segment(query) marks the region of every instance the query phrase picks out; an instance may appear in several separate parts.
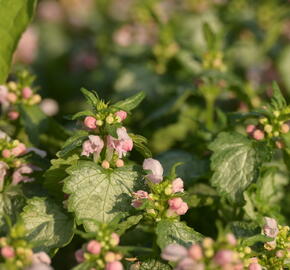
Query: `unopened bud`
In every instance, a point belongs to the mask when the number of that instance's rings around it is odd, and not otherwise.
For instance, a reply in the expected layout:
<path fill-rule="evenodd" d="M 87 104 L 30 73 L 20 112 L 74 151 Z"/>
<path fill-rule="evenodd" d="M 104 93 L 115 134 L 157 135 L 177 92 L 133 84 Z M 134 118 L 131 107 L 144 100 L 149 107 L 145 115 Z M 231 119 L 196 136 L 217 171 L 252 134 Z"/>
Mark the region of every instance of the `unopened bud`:
<path fill-rule="evenodd" d="M 280 128 L 280 131 L 285 134 L 289 132 L 289 125 L 287 124 L 282 124 Z"/>
<path fill-rule="evenodd" d="M 106 262 L 112 262 L 116 260 L 116 258 L 115 253 L 111 252 L 107 252 L 104 258 Z"/>
<path fill-rule="evenodd" d="M 203 240 L 202 244 L 204 248 L 208 248 L 212 247 L 213 243 L 214 243 L 213 239 L 209 237 L 205 237 Z"/>
<path fill-rule="evenodd" d="M 17 100 L 17 95 L 15 93 L 11 93 L 11 92 L 7 94 L 7 100 L 12 103 L 15 103 Z"/>
<path fill-rule="evenodd" d="M 41 99 L 41 96 L 38 94 L 36 94 L 32 96 L 30 102 L 31 106 L 32 105 L 40 103 Z"/>
<path fill-rule="evenodd" d="M 166 187 L 164 191 L 165 194 L 167 195 L 171 195 L 172 193 L 172 185 L 170 185 Z"/>
<path fill-rule="evenodd" d="M 106 160 L 105 159 L 102 163 L 102 167 L 105 169 L 109 169 L 110 167 L 110 163 Z"/>
<path fill-rule="evenodd" d="M 106 117 L 106 121 L 108 124 L 112 124 L 114 121 L 114 119 L 112 115 L 110 115 Z"/>
<path fill-rule="evenodd" d="M 266 126 L 265 124 L 264 131 L 267 133 L 271 133 L 273 129 L 272 125 L 267 124 Z"/>
<path fill-rule="evenodd" d="M 96 120 L 96 125 L 98 126 L 102 126 L 103 125 L 103 121 L 101 120 Z"/>
<path fill-rule="evenodd" d="M 264 117 L 264 118 L 259 119 L 259 122 L 264 125 L 267 123 L 268 123 L 268 119 Z"/>
<path fill-rule="evenodd" d="M 118 159 L 116 162 L 116 167 L 123 167 L 124 165 L 124 161 L 122 159 Z"/>
<path fill-rule="evenodd" d="M 276 118 L 280 116 L 280 112 L 278 111 L 274 111 L 273 114 Z"/>
<path fill-rule="evenodd" d="M 253 138 L 257 140 L 263 140 L 265 135 L 264 136 L 264 132 L 258 129 L 254 131 L 253 134 Z"/>

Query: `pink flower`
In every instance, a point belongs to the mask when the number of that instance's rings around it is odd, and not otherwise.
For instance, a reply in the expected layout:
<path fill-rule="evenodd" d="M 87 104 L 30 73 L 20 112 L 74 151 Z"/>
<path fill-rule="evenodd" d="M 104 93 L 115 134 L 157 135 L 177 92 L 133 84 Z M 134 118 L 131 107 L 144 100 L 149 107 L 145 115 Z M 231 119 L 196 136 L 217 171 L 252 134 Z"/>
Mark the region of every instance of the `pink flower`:
<path fill-rule="evenodd" d="M 12 176 L 12 183 L 13 185 L 17 185 L 20 182 L 29 182 L 33 180 L 33 179 L 27 176 L 26 174 L 31 174 L 33 171 L 32 167 L 30 165 L 26 165 L 24 164 L 16 170 L 14 172 Z"/>
<path fill-rule="evenodd" d="M 120 117 L 121 121 L 125 120 L 127 117 L 127 112 L 122 110 L 118 111 L 114 114 L 119 117 Z"/>
<path fill-rule="evenodd" d="M 233 258 L 233 252 L 230 250 L 221 250 L 217 252 L 214 257 L 214 262 L 218 265 L 223 266 L 228 264 L 232 262 Z"/>
<path fill-rule="evenodd" d="M 101 251 L 101 245 L 98 241 L 94 240 L 90 240 L 92 241 L 89 241 L 86 248 L 88 252 L 90 252 L 92 254 L 99 254 Z"/>
<path fill-rule="evenodd" d="M 97 127 L 96 124 L 96 120 L 95 118 L 91 116 L 87 116 L 84 120 L 84 124 L 87 128 L 91 129 L 95 129 Z"/>
<path fill-rule="evenodd" d="M 12 154 L 17 157 L 18 156 L 22 155 L 26 153 L 26 147 L 23 143 L 19 143 L 16 147 L 11 150 Z"/>
<path fill-rule="evenodd" d="M 15 254 L 13 247 L 9 246 L 4 246 L 6 247 L 1 248 L 1 253 L 2 257 L 7 258 L 5 259 L 12 258 L 16 255 Z"/>
<path fill-rule="evenodd" d="M 168 215 L 170 216 L 175 214 L 179 215 L 183 215 L 188 211 L 188 207 L 187 203 L 183 202 L 184 201 L 180 198 L 174 198 L 169 200 L 168 201 L 169 208 L 168 211 Z"/>
<path fill-rule="evenodd" d="M 33 92 L 30 87 L 24 87 L 22 90 L 22 96 L 24 99 L 28 99 L 32 96 Z"/>
<path fill-rule="evenodd" d="M 226 235 L 226 239 L 229 244 L 234 246 L 235 245 L 237 244 L 237 241 L 235 236 L 233 235 L 235 234 L 229 233 Z"/>
<path fill-rule="evenodd" d="M 81 155 L 89 156 L 90 154 L 94 153 L 98 155 L 99 155 L 102 150 L 104 146 L 104 142 L 103 141 L 99 136 L 91 135 L 90 135 L 88 140 L 84 142 L 82 147 L 82 151 Z"/>
<path fill-rule="evenodd" d="M 257 140 L 263 140 L 265 136 L 264 132 L 259 129 L 256 129 L 253 133 L 253 138 Z"/>
<path fill-rule="evenodd" d="M 147 158 L 149 159 L 145 159 L 143 163 L 143 169 L 146 170 L 151 171 L 151 173 L 147 174 L 146 177 L 148 180 L 154 183 L 158 183 L 162 181 L 163 179 L 163 168 L 159 161 L 151 158 Z"/>
<path fill-rule="evenodd" d="M 84 253 L 82 249 L 80 249 L 76 251 L 75 254 L 76 261 L 79 263 L 83 262 L 85 260 L 84 255 Z"/>
<path fill-rule="evenodd" d="M 8 166 L 5 162 L 1 161 L 0 162 L 0 191 L 2 191 L 4 183 L 4 179 L 6 175 L 7 171 L 9 167 Z"/>
<path fill-rule="evenodd" d="M 48 116 L 52 116 L 56 115 L 59 111 L 59 106 L 56 100 L 48 98 L 46 98 L 42 100 L 40 106 L 41 110 Z"/>
<path fill-rule="evenodd" d="M 8 149 L 4 149 L 2 152 L 2 156 L 5 158 L 9 158 L 11 155 L 11 151 Z"/>
<path fill-rule="evenodd" d="M 110 240 L 111 245 L 116 246 L 119 244 L 120 240 L 120 238 L 118 234 L 114 233 L 112 233 L 111 236 L 111 242 Z"/>
<path fill-rule="evenodd" d="M 147 192 L 142 190 L 138 190 L 138 191 L 133 193 L 133 196 L 134 198 L 131 205 L 135 208 L 140 208 L 138 207 L 142 206 L 143 202 L 144 199 L 148 199 L 149 197 Z"/>
<path fill-rule="evenodd" d="M 19 112 L 15 111 L 10 111 L 8 114 L 8 118 L 13 121 L 18 119 L 19 117 Z"/>
<path fill-rule="evenodd" d="M 49 265 L 51 264 L 51 260 L 49 256 L 44 252 L 37 252 L 39 253 L 34 253 L 32 256 L 32 263 L 34 264 L 38 264 L 43 263 Z"/>
<path fill-rule="evenodd" d="M 265 235 L 269 237 L 274 238 L 277 236 L 279 231 L 277 221 L 275 219 L 267 217 L 265 217 L 265 224 L 263 228 L 263 231 Z"/>
<path fill-rule="evenodd" d="M 108 147 L 112 148 L 116 150 L 119 156 L 119 158 L 121 158 L 126 155 L 126 153 L 132 150 L 133 148 L 133 141 L 129 135 L 128 136 L 127 131 L 125 127 L 122 127 L 117 129 L 117 133 L 118 137 L 117 139 L 111 136 L 107 136 L 107 141 Z"/>
<path fill-rule="evenodd" d="M 194 260 L 198 260 L 202 259 L 203 256 L 202 249 L 200 246 L 201 245 L 195 244 L 191 246 L 188 251 L 189 256 Z"/>
<path fill-rule="evenodd" d="M 193 260 L 190 258 L 187 257 L 185 258 L 180 261 L 175 269 L 176 270 L 187 270 L 191 269 L 198 270 L 204 270 L 204 265 L 199 263 L 197 263 Z"/>
<path fill-rule="evenodd" d="M 122 159 L 118 159 L 116 162 L 116 167 L 119 167 L 117 168 L 122 167 L 124 166 L 124 161 Z"/>
<path fill-rule="evenodd" d="M 12 103 L 15 103 L 17 100 L 17 95 L 15 93 L 9 92 L 7 95 L 7 100 Z"/>
<path fill-rule="evenodd" d="M 184 184 L 182 179 L 180 178 L 175 178 L 177 179 L 173 180 L 172 185 L 172 191 L 173 193 L 182 192 L 184 191 Z"/>
<path fill-rule="evenodd" d="M 246 128 L 246 132 L 249 134 L 252 134 L 256 128 L 256 126 L 252 124 L 250 126 L 249 124 Z"/>
<path fill-rule="evenodd" d="M 123 270 L 123 268 L 122 264 L 118 261 L 113 261 L 115 262 L 110 262 L 106 264 L 106 270 Z"/>
<path fill-rule="evenodd" d="M 6 86 L 4 85 L 0 85 L 0 104 L 5 105 L 3 106 L 8 106 L 8 99 L 7 101 L 8 90 Z"/>
<path fill-rule="evenodd" d="M 260 264 L 256 263 L 251 263 L 248 268 L 250 270 L 262 270 L 262 268 Z"/>
<path fill-rule="evenodd" d="M 169 261 L 176 262 L 187 256 L 187 249 L 184 247 L 178 244 L 169 244 L 162 252 L 161 257 L 165 260 Z"/>

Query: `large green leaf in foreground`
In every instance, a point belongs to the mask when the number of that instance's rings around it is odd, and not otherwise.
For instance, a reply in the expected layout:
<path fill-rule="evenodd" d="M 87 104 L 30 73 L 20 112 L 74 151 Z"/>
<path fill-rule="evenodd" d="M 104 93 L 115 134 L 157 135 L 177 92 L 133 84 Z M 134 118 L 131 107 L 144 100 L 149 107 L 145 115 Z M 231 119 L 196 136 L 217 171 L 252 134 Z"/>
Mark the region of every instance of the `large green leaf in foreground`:
<path fill-rule="evenodd" d="M 86 230 L 94 230 L 93 223 L 85 219 L 92 219 L 101 222 L 110 222 L 117 214 L 126 212 L 131 209 L 131 193 L 135 190 L 139 177 L 138 171 L 132 166 L 127 166 L 120 168 L 106 170 L 94 162 L 88 161 L 78 161 L 76 164 L 67 169 L 70 176 L 65 179 L 64 188 L 64 192 L 70 194 L 68 201 L 68 207 L 69 211 L 74 212 L 78 223 L 84 223 Z"/>
<path fill-rule="evenodd" d="M 18 41 L 22 33 L 26 28 L 30 21 L 33 15 L 37 0 L 0 0 L 0 35 L 1 39 L 0 46 L 0 84 L 2 84 L 6 81 L 10 68 L 12 57 L 18 43 Z"/>

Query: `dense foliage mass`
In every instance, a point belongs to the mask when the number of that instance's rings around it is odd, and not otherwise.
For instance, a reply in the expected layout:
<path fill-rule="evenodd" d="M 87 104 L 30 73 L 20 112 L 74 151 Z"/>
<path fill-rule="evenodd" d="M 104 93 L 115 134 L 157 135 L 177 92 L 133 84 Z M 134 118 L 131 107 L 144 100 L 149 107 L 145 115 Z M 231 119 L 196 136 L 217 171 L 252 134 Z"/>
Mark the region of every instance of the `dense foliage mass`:
<path fill-rule="evenodd" d="M 289 73 L 290 63 L 290 7 L 287 1 L 214 0 L 185 0 L 181 2 L 176 0 L 111 0 L 107 1 L 81 0 L 0 0 L 0 103 L 1 107 L 0 128 L 0 270 L 50 270 L 54 269 L 97 270 L 275 270 L 290 269 L 290 184 L 289 180 L 290 160 L 290 108 L 288 104 L 290 89 Z"/>

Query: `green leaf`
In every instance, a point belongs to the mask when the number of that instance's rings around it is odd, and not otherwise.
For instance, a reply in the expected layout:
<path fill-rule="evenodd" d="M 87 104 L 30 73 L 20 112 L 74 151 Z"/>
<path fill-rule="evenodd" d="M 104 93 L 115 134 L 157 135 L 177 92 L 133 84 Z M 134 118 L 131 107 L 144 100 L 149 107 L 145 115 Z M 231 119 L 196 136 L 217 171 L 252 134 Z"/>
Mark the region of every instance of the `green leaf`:
<path fill-rule="evenodd" d="M 0 84 L 3 84 L 6 80 L 9 72 L 13 54 L 16 48 L 21 35 L 24 31 L 29 23 L 33 15 L 37 1 L 35 0 L 0 0 L 0 34 L 1 38 L 0 47 Z"/>
<path fill-rule="evenodd" d="M 273 241 L 273 238 L 269 237 L 266 236 L 261 234 L 259 234 L 243 239 L 242 241 L 242 245 L 247 246 L 252 246 L 257 243 L 259 242 L 263 243 Z"/>
<path fill-rule="evenodd" d="M 121 110 L 127 111 L 128 112 L 132 110 L 138 106 L 142 101 L 145 97 L 146 96 L 144 92 L 142 91 L 133 96 L 126 99 L 122 101 L 120 101 L 114 104 L 113 107 L 115 107 Z"/>
<path fill-rule="evenodd" d="M 157 225 L 156 229 L 157 239 L 157 243 L 161 249 L 162 249 L 169 245 L 169 244 L 176 243 L 180 244 L 184 246 L 188 246 L 191 244 L 196 243 L 202 240 L 203 236 L 199 233 L 197 232 L 193 229 L 189 227 L 183 222 L 178 221 L 174 220 L 161 220 Z"/>
<path fill-rule="evenodd" d="M 71 269 L 74 270 L 91 270 L 95 265 L 94 263 L 89 261 L 86 261 L 84 262 L 80 264 L 79 264 L 73 268 Z"/>
<path fill-rule="evenodd" d="M 229 133 L 223 132 L 209 145 L 209 149 L 214 152 L 211 158 L 211 168 L 214 172 L 211 181 L 212 185 L 216 187 L 219 193 L 228 197 L 232 202 L 243 202 L 243 192 L 251 183 L 257 179 L 260 161 L 256 150 L 251 140 L 244 136 L 238 133 Z"/>
<path fill-rule="evenodd" d="M 96 93 L 88 90 L 84 88 L 82 88 L 81 91 L 87 100 L 94 110 L 96 110 L 96 108 L 99 102 L 99 99 Z"/>
<path fill-rule="evenodd" d="M 74 222 L 72 218 L 59 206 L 51 200 L 47 198 L 35 197 L 28 200 L 26 205 L 21 215 L 27 231 L 27 239 L 32 242 L 39 243 L 37 246 L 37 250 L 40 250 L 48 252 L 53 249 L 62 247 L 69 243 L 73 236 Z"/>
<path fill-rule="evenodd" d="M 95 116 L 95 115 L 92 111 L 88 110 L 84 110 L 86 111 L 82 111 L 75 114 L 70 118 L 73 120 L 74 120 L 81 117 L 88 116 Z"/>
<path fill-rule="evenodd" d="M 75 214 L 78 223 L 83 223 L 88 231 L 93 230 L 95 226 L 93 223 L 86 219 L 93 219 L 100 222 L 109 222 L 117 215 L 121 212 L 126 212 L 131 209 L 131 194 L 136 188 L 139 179 L 141 178 L 139 173 L 134 166 L 127 166 L 115 169 L 104 169 L 96 163 L 89 161 L 79 161 L 74 165 L 66 169 L 70 176 L 65 179 L 64 184 L 64 192 L 70 194 L 68 201 L 68 209 Z"/>
<path fill-rule="evenodd" d="M 204 23 L 203 26 L 203 34 L 207 44 L 208 50 L 213 50 L 215 48 L 216 44 L 216 39 L 215 35 L 210 26 L 208 23 Z"/>
<path fill-rule="evenodd" d="M 237 222 L 232 222 L 230 225 L 231 231 L 239 238 L 251 237 L 259 233 L 260 231 L 260 229 L 255 222 L 251 222 L 235 221 Z"/>
<path fill-rule="evenodd" d="M 69 153 L 79 147 L 83 144 L 84 140 L 88 139 L 88 135 L 89 135 L 88 131 L 83 130 L 79 130 L 79 131 L 67 140 L 64 145 L 62 149 L 62 150 L 57 153 L 58 157 L 64 158 L 62 157 L 64 157 Z"/>
<path fill-rule="evenodd" d="M 277 110 L 279 111 L 286 107 L 287 105 L 287 103 L 281 92 L 281 91 L 277 83 L 275 82 L 274 81 L 272 86 L 273 90 L 273 95 L 270 102 L 273 109 L 273 110 Z"/>
<path fill-rule="evenodd" d="M 147 146 L 147 142 L 148 142 L 146 138 L 140 135 L 136 135 L 131 133 L 129 135 L 132 139 L 134 144 L 134 148 L 146 158 L 148 158 L 152 157 L 152 154 L 150 150 Z"/>
<path fill-rule="evenodd" d="M 149 259 L 143 262 L 142 262 L 139 269 L 142 270 L 168 270 L 172 269 L 171 266 L 166 263 L 159 260 L 153 259 Z"/>
<path fill-rule="evenodd" d="M 131 216 L 124 221 L 118 224 L 118 225 L 115 232 L 119 235 L 121 235 L 125 233 L 126 231 L 127 230 L 133 226 L 137 225 L 143 217 L 142 215 L 137 215 L 135 216 Z"/>

